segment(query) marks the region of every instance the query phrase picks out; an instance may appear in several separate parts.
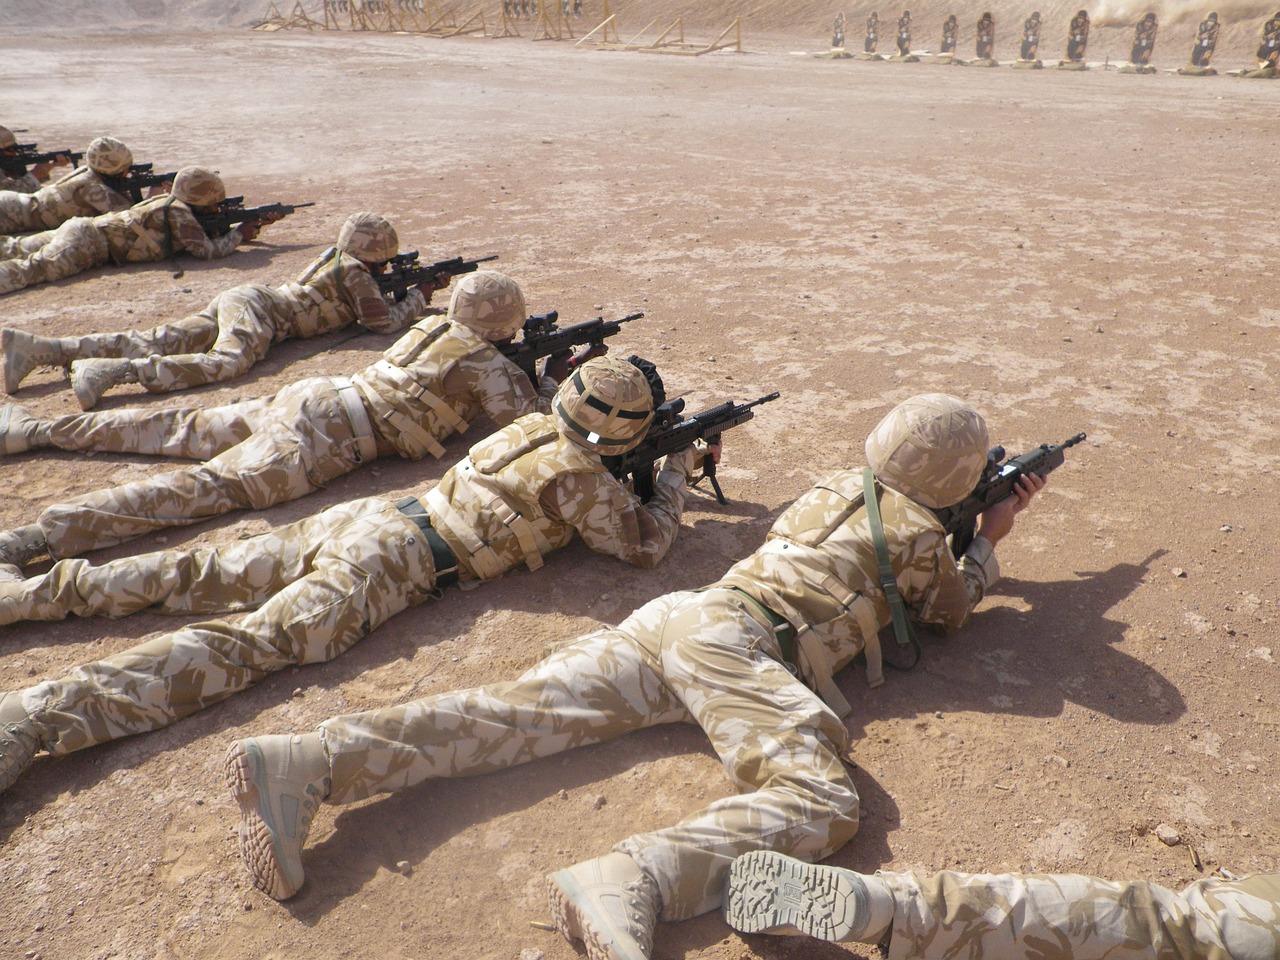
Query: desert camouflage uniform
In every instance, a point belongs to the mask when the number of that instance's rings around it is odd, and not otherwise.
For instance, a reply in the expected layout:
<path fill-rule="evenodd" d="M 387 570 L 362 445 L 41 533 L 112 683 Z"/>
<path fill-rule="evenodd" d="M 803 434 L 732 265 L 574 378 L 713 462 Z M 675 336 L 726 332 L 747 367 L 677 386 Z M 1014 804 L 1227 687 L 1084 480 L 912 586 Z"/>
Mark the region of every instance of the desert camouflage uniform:
<path fill-rule="evenodd" d="M 493 579 L 523 564 L 532 568 L 579 533 L 591 549 L 649 568 L 665 555 L 677 533 L 693 459 L 691 452 L 671 457 L 658 474 L 655 497 L 643 507 L 604 467 L 599 457 L 563 438 L 547 415 L 531 414 L 480 443 L 425 496 L 395 504 L 377 497 L 357 500 L 264 535 L 210 550 L 170 551 L 119 560 L 95 568 L 82 561 L 61 561 L 50 573 L 16 585 L 0 584 L 0 611 L 42 619 L 91 614 L 119 616 L 150 606 L 175 614 L 259 608 L 237 622 L 214 620 L 185 627 L 21 692 L 22 705 L 35 721 L 43 747 L 57 756 L 113 739 L 160 728 L 244 689 L 283 667 L 331 660 L 396 613 L 438 595 L 436 558 L 428 537 L 442 539 L 454 555 L 461 580 Z M 409 514 L 425 511 L 417 522 Z"/>
<path fill-rule="evenodd" d="M 71 354 L 77 357 L 121 357 L 135 360 L 133 367 L 139 382 L 150 392 L 163 393 L 235 379 L 265 357 L 271 345 L 288 339 L 313 337 L 357 323 L 377 333 L 395 333 L 424 312 L 428 300 L 415 287 L 401 303 L 389 304 L 367 267 L 357 259 L 330 249 L 306 267 L 297 280 L 274 288 L 255 284 L 232 288 L 216 296 L 202 312 L 149 330 L 94 334 L 71 339 Z"/>
<path fill-rule="evenodd" d="M 501 427 L 536 409 L 548 410 L 557 385 L 545 377 L 536 395 L 527 376 L 488 341 L 462 324 L 428 318 L 413 327 L 376 363 L 350 378 L 311 378 L 287 387 L 275 396 L 211 409 L 125 409 L 67 416 L 43 423 L 33 445 L 72 450 L 95 450 L 205 459 L 204 463 L 91 493 L 44 509 L 37 521 L 54 558 L 72 557 L 169 527 L 183 525 L 238 509 L 260 509 L 306 495 L 377 457 L 396 455 L 412 459 L 445 453 L 440 440 L 469 428 L 469 421 L 482 412 Z"/>
<path fill-rule="evenodd" d="M 99 265 L 160 261 L 181 252 L 187 252 L 200 259 L 215 259 L 229 255 L 244 239 L 238 227 L 217 238 L 209 238 L 187 204 L 169 195 L 161 195 L 144 201 L 126 210 L 93 217 L 74 217 L 55 229 L 20 237 L 0 238 L 0 295 L 32 285 L 62 279 Z"/>
<path fill-rule="evenodd" d="M 88 217 L 128 209 L 133 203 L 132 198 L 109 185 L 114 178 L 108 178 L 85 166 L 32 193 L 17 191 L 0 191 L 0 235 L 52 229 L 75 217 Z"/>
<path fill-rule="evenodd" d="M 861 500 L 861 474 L 846 471 L 818 486 L 781 515 L 762 548 L 705 591 L 672 593 L 646 604 L 620 624 L 561 646 L 515 681 L 426 698 L 401 706 L 330 719 L 319 728 L 331 769 L 331 802 L 347 803 L 429 779 L 481 774 L 662 723 L 696 722 L 704 729 L 741 795 L 716 802 L 670 828 L 634 836 L 618 844 L 659 886 L 665 919 L 682 919 L 718 906 L 729 865 L 735 856 L 752 849 L 777 849 L 810 859 L 827 856 L 855 834 L 859 797 L 840 757 L 848 745 L 847 729 L 811 687 L 847 711 L 829 676 L 874 644 L 878 629 L 890 622 Z M 990 545 L 981 537 L 957 569 L 937 520 L 929 510 L 890 490 L 882 490 L 881 507 L 890 557 L 902 595 L 918 620 L 946 629 L 959 627 L 999 573 Z M 786 623 L 803 631 L 794 669 L 788 662 Z"/>
<path fill-rule="evenodd" d="M 34 174 L 28 171 L 17 177 L 11 176 L 4 169 L 0 169 L 0 191 L 24 193 L 28 194 L 33 193 L 40 189 L 43 184 Z"/>
<path fill-rule="evenodd" d="M 879 872 L 895 897 L 895 914 L 887 953 L 889 960 L 923 957 L 1037 957 L 1041 960 L 1104 957 L 1108 960 L 1271 960 L 1280 955 L 1280 874 L 1263 874 L 1232 881 L 1205 879 L 1192 884 L 1179 894 L 1155 884 L 1137 882 L 1115 883 L 1079 875 L 973 875 L 945 872 L 927 877 Z"/>

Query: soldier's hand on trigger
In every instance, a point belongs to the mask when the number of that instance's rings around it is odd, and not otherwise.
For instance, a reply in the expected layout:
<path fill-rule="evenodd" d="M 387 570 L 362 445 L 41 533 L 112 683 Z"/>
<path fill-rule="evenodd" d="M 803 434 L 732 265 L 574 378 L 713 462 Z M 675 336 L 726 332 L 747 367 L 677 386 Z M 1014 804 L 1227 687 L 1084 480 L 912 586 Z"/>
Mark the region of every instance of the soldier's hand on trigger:
<path fill-rule="evenodd" d="M 54 165 L 52 162 L 41 162 L 33 165 L 30 169 L 31 174 L 39 181 L 43 181 L 47 180 Z"/>
<path fill-rule="evenodd" d="M 1035 474 L 1027 474 L 1020 478 L 1011 495 L 1004 500 L 996 504 L 980 515 L 977 527 L 976 534 L 985 538 L 994 545 L 1006 536 L 1013 528 L 1015 516 L 1028 506 L 1033 497 L 1045 486 L 1046 478 Z"/>
<path fill-rule="evenodd" d="M 452 280 L 452 276 L 448 273 L 443 271 L 437 273 L 432 279 L 426 280 L 417 285 L 417 289 L 426 299 L 429 304 L 435 291 L 446 289 Z"/>

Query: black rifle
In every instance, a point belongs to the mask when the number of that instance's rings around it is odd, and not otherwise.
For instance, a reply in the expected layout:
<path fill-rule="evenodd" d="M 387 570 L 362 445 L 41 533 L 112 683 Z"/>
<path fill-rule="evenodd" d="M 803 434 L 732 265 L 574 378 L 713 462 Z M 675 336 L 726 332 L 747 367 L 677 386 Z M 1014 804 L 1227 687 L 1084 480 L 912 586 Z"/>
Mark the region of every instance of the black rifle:
<path fill-rule="evenodd" d="M 315 203 L 286 204 L 280 203 L 268 204 L 255 207 L 243 207 L 243 196 L 224 199 L 216 212 L 208 213 L 192 211 L 208 236 L 216 237 L 225 235 L 234 227 L 242 223 L 264 220 L 273 215 L 286 216 L 292 214 L 295 210 L 312 206 Z"/>
<path fill-rule="evenodd" d="M 156 186 L 171 183 L 176 176 L 176 172 L 162 173 L 153 173 L 153 163 L 140 163 L 132 165 L 126 175 L 119 178 L 135 204 L 141 202 L 145 199 L 144 191 Z"/>
<path fill-rule="evenodd" d="M 1065 450 L 1085 440 L 1087 435 L 1083 431 L 1058 445 L 1042 444 L 1025 454 L 1006 461 L 1003 446 L 993 447 L 988 454 L 988 459 L 978 484 L 970 495 L 956 505 L 932 510 L 952 539 L 952 554 L 957 560 L 963 556 L 974 538 L 979 515 L 1012 494 L 1018 480 L 1025 475 L 1034 474 L 1044 477 L 1065 462 Z"/>
<path fill-rule="evenodd" d="M 70 150 L 38 151 L 36 143 L 15 144 L 16 154 L 8 158 L 29 165 L 34 165 L 44 163 L 54 163 L 60 158 L 66 158 L 76 165 L 84 157 L 84 153 Z"/>
<path fill-rule="evenodd" d="M 613 321 L 606 321 L 599 317 L 561 329 L 557 326 L 558 311 L 528 317 L 525 322 L 523 339 L 499 347 L 505 356 L 523 370 L 533 383 L 537 384 L 537 362 L 543 358 L 566 354 L 581 345 L 602 346 L 604 340 L 617 334 L 624 323 L 644 317 L 641 311 Z"/>
<path fill-rule="evenodd" d="M 391 296 L 395 302 L 403 301 L 411 289 L 425 282 L 434 281 L 437 274 L 445 273 L 452 277 L 476 271 L 478 264 L 498 259 L 498 254 L 471 260 L 458 257 L 426 265 L 419 263 L 419 252 L 410 251 L 391 258 L 388 262 L 388 271 L 376 277 L 384 296 Z"/>
<path fill-rule="evenodd" d="M 630 477 L 633 491 L 642 502 L 648 502 L 653 497 L 656 461 L 669 454 L 684 450 L 698 440 L 713 442 L 725 431 L 753 419 L 755 407 L 780 398 L 777 391 L 742 405 L 729 401 L 686 418 L 682 416 L 684 401 L 679 399 L 668 402 L 659 408 L 645 438 L 638 446 L 624 454 L 601 458 L 616 478 L 624 482 Z M 702 473 L 690 485 L 698 485 L 704 478 L 709 480 L 719 504 L 728 503 L 717 480 L 715 463 L 711 455 L 704 457 Z"/>

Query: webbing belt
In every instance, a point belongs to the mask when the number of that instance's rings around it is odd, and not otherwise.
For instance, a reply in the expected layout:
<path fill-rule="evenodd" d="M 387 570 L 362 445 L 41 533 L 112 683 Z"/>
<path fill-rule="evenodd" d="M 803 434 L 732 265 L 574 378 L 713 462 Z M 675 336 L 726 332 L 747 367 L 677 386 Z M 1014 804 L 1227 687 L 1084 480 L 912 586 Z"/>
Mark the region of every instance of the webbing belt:
<path fill-rule="evenodd" d="M 795 654 L 794 643 L 796 631 L 789 621 L 782 617 L 745 591 L 737 587 L 727 588 L 740 597 L 768 623 L 777 641 L 784 660 L 789 663 L 795 663 Z"/>
<path fill-rule="evenodd" d="M 433 527 L 431 518 L 418 498 L 410 496 L 396 502 L 395 507 L 416 525 L 423 534 L 431 550 L 435 572 L 435 588 L 444 589 L 458 582 L 460 568 L 456 555 Z"/>

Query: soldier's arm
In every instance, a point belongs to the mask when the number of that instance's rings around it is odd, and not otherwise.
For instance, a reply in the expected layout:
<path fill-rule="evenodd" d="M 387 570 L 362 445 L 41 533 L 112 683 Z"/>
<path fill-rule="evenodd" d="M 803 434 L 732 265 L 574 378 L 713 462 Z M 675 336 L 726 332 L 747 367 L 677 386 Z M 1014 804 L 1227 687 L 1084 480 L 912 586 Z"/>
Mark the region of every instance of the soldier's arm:
<path fill-rule="evenodd" d="M 643 504 L 610 474 L 576 474 L 558 479 L 544 491 L 543 502 L 550 515 L 557 516 L 575 529 L 593 551 L 612 556 L 645 569 L 654 568 L 665 556 L 677 535 L 694 455 L 691 449 L 668 458 L 655 480 L 655 494 L 647 504 Z"/>
<path fill-rule="evenodd" d="M 537 392 L 523 371 L 504 357 L 495 348 L 472 356 L 459 363 L 446 382 L 446 393 L 464 392 L 471 396 L 489 418 L 499 427 L 504 427 L 520 417 L 535 412 L 550 413 L 551 405 L 557 386 L 551 379 L 543 377 Z M 461 381 L 455 388 L 454 378 Z"/>
<path fill-rule="evenodd" d="M 111 189 L 101 182 L 95 179 L 91 179 L 78 190 L 78 201 L 86 207 L 95 211 L 95 215 L 99 214 L 116 212 L 128 209 L 133 203 L 132 199 Z"/>
<path fill-rule="evenodd" d="M 229 255 L 246 237 L 237 226 L 223 236 L 215 238 L 209 237 L 189 209 L 176 203 L 169 208 L 167 214 L 170 219 L 174 252 L 186 252 L 199 259 L 206 260 L 218 259 Z"/>
<path fill-rule="evenodd" d="M 353 264 L 343 266 L 343 279 L 357 323 L 373 332 L 383 334 L 399 332 L 424 315 L 427 308 L 427 298 L 416 288 L 411 289 L 406 297 L 398 303 L 389 303 L 372 274 L 366 268 Z"/>

